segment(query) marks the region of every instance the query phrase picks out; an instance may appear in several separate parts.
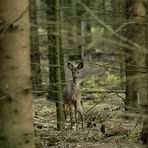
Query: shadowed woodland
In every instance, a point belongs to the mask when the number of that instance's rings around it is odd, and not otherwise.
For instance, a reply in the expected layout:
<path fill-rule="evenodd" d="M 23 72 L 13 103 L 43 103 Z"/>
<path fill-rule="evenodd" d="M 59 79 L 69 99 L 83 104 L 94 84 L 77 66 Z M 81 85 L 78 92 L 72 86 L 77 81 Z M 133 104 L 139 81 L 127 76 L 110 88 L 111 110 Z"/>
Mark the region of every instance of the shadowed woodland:
<path fill-rule="evenodd" d="M 99 148 L 148 148 L 148 46 L 148 4 L 147 0 L 49 0 L 1 0 L 0 3 L 0 148 L 46 148 L 50 147 L 57 148 Z"/>

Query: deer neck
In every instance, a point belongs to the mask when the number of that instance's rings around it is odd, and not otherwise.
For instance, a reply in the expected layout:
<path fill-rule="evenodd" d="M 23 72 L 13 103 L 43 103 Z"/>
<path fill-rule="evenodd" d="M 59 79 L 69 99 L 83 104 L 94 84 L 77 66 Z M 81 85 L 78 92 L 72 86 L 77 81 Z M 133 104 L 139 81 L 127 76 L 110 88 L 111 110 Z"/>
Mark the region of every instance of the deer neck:
<path fill-rule="evenodd" d="M 78 80 L 72 80 L 72 87 L 73 93 L 78 93 L 80 90 L 80 84 Z"/>

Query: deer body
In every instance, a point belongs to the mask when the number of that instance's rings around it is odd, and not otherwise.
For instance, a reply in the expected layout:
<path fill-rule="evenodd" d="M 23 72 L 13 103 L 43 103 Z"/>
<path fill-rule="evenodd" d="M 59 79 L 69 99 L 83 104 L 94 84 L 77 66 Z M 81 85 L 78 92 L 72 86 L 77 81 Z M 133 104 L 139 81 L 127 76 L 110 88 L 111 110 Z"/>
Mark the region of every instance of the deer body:
<path fill-rule="evenodd" d="M 70 115 L 71 127 L 72 129 L 73 121 L 72 106 L 74 106 L 75 111 L 75 115 L 76 129 L 78 128 L 77 115 L 78 112 L 81 118 L 82 126 L 82 130 L 83 128 L 83 112 L 81 104 L 81 97 L 80 88 L 80 84 L 77 78 L 78 71 L 82 68 L 83 68 L 83 63 L 81 63 L 76 67 L 75 67 L 70 63 L 67 64 L 67 65 L 70 70 L 71 70 L 72 74 L 73 80 L 69 81 L 66 85 L 63 92 L 64 104 L 64 109 L 65 119 L 67 118 L 68 110 L 69 110 Z"/>

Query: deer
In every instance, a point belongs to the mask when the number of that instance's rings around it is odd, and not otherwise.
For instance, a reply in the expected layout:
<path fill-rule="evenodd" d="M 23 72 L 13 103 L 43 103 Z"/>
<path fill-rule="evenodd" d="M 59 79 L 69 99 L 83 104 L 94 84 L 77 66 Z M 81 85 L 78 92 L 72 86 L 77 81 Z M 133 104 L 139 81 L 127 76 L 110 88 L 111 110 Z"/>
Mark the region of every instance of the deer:
<path fill-rule="evenodd" d="M 82 107 L 81 102 L 80 84 L 80 82 L 78 80 L 78 76 L 79 70 L 83 68 L 83 64 L 82 62 L 78 64 L 77 67 L 73 66 L 71 63 L 67 63 L 67 67 L 71 70 L 72 76 L 72 80 L 68 82 L 65 86 L 63 90 L 63 100 L 64 104 L 63 109 L 64 109 L 65 121 L 67 118 L 68 112 L 68 110 L 70 115 L 71 129 L 73 128 L 73 118 L 72 107 L 74 107 L 75 113 L 75 117 L 76 131 L 78 128 L 78 123 L 77 114 L 79 113 L 81 120 L 82 128 L 83 130 L 84 119 Z"/>

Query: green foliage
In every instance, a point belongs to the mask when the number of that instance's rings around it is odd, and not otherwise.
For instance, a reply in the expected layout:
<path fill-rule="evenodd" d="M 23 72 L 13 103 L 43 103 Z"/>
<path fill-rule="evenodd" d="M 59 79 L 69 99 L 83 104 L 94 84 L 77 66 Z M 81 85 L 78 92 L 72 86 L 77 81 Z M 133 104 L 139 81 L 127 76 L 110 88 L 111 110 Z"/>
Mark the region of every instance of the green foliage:
<path fill-rule="evenodd" d="M 86 85 L 93 84 L 95 83 L 96 77 L 95 75 L 92 75 L 89 79 L 85 80 Z"/>
<path fill-rule="evenodd" d="M 112 9 L 111 4 L 111 0 L 107 0 L 106 2 L 105 0 L 105 10 L 107 11 L 111 11 Z"/>
<path fill-rule="evenodd" d="M 42 35 L 47 35 L 47 29 L 43 28 L 38 28 L 38 33 Z"/>
<path fill-rule="evenodd" d="M 104 28 L 99 26 L 100 25 L 96 25 L 91 27 L 91 32 L 94 33 L 98 33 L 100 35 L 104 34 L 105 30 Z"/>

